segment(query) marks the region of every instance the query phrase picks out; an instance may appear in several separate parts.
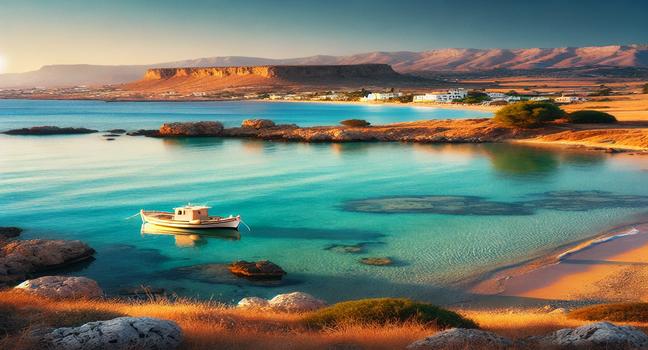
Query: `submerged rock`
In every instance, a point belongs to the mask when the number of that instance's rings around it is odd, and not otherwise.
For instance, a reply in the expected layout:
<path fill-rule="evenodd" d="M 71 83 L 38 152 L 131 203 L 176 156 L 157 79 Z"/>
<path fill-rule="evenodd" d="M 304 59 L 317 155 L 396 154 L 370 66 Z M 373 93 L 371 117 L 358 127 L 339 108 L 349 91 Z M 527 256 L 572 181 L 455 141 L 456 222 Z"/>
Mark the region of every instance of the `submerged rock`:
<path fill-rule="evenodd" d="M 237 261 L 229 265 L 228 269 L 233 274 L 237 276 L 255 279 L 281 279 L 286 273 L 281 267 L 267 260 L 263 260 L 261 261 L 253 262 L 241 261 Z"/>
<path fill-rule="evenodd" d="M 162 273 L 163 278 L 176 279 L 187 279 L 199 281 L 205 283 L 240 285 L 246 285 L 262 287 L 271 287 L 282 286 L 300 283 L 301 281 L 293 279 L 283 278 L 274 278 L 270 279 L 266 278 L 242 278 L 230 272 L 230 264 L 212 263 L 214 264 L 202 264 L 179 267 L 172 269 Z"/>
<path fill-rule="evenodd" d="M 271 120 L 265 119 L 247 119 L 242 122 L 241 127 L 246 128 L 262 129 L 267 128 L 274 127 L 275 123 Z"/>
<path fill-rule="evenodd" d="M 85 128 L 63 127 L 51 126 L 36 126 L 34 127 L 9 130 L 4 132 L 5 134 L 14 135 L 53 135 L 76 134 L 82 134 L 95 133 L 99 131 Z"/>
<path fill-rule="evenodd" d="M 81 298 L 99 298 L 103 296 L 103 292 L 96 281 L 85 277 L 53 276 L 46 276 L 35 279 L 25 281 L 13 288 L 23 291 L 45 297 L 56 299 Z"/>
<path fill-rule="evenodd" d="M 23 230 L 21 228 L 17 227 L 0 227 L 0 240 L 17 237 L 21 234 Z"/>
<path fill-rule="evenodd" d="M 366 258 L 359 259 L 361 263 L 366 265 L 381 266 L 386 266 L 391 265 L 393 264 L 393 260 L 391 258 L 387 257 L 366 257 Z"/>
<path fill-rule="evenodd" d="M 184 122 L 166 123 L 161 126 L 159 130 L 159 136 L 215 136 L 220 135 L 224 128 L 222 123 L 215 121 L 202 121 L 198 122 Z"/>
<path fill-rule="evenodd" d="M 648 349 L 648 336 L 637 328 L 630 326 L 619 326 L 606 322 L 598 322 L 571 329 L 562 329 L 545 336 L 531 337 L 527 339 L 527 344 L 540 348 L 563 349 L 611 350 L 640 349 Z"/>
<path fill-rule="evenodd" d="M 480 197 L 472 196 L 422 195 L 420 196 L 396 196 L 372 198 L 360 200 L 349 201 L 344 204 L 343 209 L 349 211 L 376 213 L 428 213 L 458 215 L 530 215 L 534 213 L 531 209 L 517 203 L 513 203 L 490 201 Z"/>
<path fill-rule="evenodd" d="M 316 298 L 309 294 L 301 292 L 292 292 L 294 293 L 280 294 L 269 300 L 268 304 L 273 310 L 289 312 L 306 312 L 315 310 L 323 307 L 327 304 L 321 300 Z"/>
<path fill-rule="evenodd" d="M 491 332 L 474 329 L 454 328 L 442 331 L 431 336 L 417 341 L 407 346 L 407 350 L 427 350 L 482 349 L 496 350 L 513 349 L 514 345 L 513 341 Z"/>
<path fill-rule="evenodd" d="M 42 341 L 47 347 L 65 350 L 130 349 L 176 349 L 182 341 L 183 336 L 180 327 L 172 321 L 146 317 L 120 317 L 111 320 L 90 322 L 78 327 L 71 327 L 59 328 L 44 336 Z"/>
<path fill-rule="evenodd" d="M 66 266 L 85 260 L 91 259 L 95 251 L 86 244 L 80 241 L 52 240 L 35 239 L 29 240 L 9 241 L 0 248 L 0 283 L 5 282 L 13 282 L 26 279 L 26 277 L 34 273 Z"/>
<path fill-rule="evenodd" d="M 140 129 L 138 130 L 126 133 L 126 135 L 131 136 L 140 136 L 155 137 L 160 136 L 160 134 L 159 130 L 144 129 Z"/>

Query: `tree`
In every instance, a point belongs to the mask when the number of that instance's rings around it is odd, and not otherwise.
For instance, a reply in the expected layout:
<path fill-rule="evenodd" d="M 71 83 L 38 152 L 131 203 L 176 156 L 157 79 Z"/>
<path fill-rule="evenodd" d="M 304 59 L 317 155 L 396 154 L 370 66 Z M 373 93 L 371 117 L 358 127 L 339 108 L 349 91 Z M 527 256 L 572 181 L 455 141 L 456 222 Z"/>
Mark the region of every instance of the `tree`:
<path fill-rule="evenodd" d="M 647 83 L 643 85 L 643 87 L 642 91 L 644 94 L 648 94 L 648 83 Z"/>
<path fill-rule="evenodd" d="M 455 100 L 454 102 L 458 102 L 470 104 L 475 104 L 490 100 L 489 96 L 485 93 L 480 91 L 473 90 L 468 92 L 466 97 L 462 99 Z"/>
<path fill-rule="evenodd" d="M 613 123 L 617 122 L 616 118 L 612 115 L 604 112 L 593 110 L 583 110 L 574 112 L 568 114 L 567 118 L 570 123 Z"/>
<path fill-rule="evenodd" d="M 494 122 L 507 126 L 519 128 L 532 128 L 541 126 L 544 123 L 565 117 L 566 113 L 553 103 L 534 101 L 522 101 L 504 107 L 497 112 L 494 118 Z"/>

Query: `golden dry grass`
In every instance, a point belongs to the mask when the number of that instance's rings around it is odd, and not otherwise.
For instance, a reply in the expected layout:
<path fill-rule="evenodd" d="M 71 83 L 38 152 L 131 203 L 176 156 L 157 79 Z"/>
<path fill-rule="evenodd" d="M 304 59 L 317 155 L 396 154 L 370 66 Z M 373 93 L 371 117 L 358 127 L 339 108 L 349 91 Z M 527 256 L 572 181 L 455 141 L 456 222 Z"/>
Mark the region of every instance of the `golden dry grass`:
<path fill-rule="evenodd" d="M 0 349 L 32 349 L 35 345 L 28 335 L 34 330 L 43 327 L 73 326 L 96 320 L 109 319 L 125 315 L 139 317 L 146 316 L 172 320 L 179 324 L 185 336 L 181 349 L 357 349 L 402 349 L 412 342 L 435 333 L 439 329 L 414 323 L 380 325 L 346 324 L 318 331 L 303 328 L 301 321 L 305 315 L 238 309 L 212 302 L 203 302 L 188 300 L 171 301 L 164 299 L 141 301 L 101 300 L 79 300 L 55 301 L 14 291 L 1 291 L 0 296 Z M 528 336 L 545 334 L 562 328 L 575 327 L 591 322 L 567 318 L 564 314 L 538 312 L 521 309 L 517 310 L 454 310 L 476 321 L 481 328 L 512 338 L 523 338 Z M 648 323 L 622 323 L 634 325 L 648 331 Z"/>
<path fill-rule="evenodd" d="M 90 321 L 110 319 L 118 316 L 153 317 L 176 321 L 183 330 L 185 337 L 182 349 L 259 349 L 261 344 L 263 349 L 329 349 L 333 347 L 352 346 L 369 349 L 390 349 L 403 348 L 413 341 L 435 333 L 437 329 L 412 323 L 388 325 L 370 325 L 346 324 L 333 328 L 315 331 L 304 328 L 301 322 L 303 315 L 295 314 L 237 309 L 213 302 L 203 302 L 188 300 L 171 301 L 163 299 L 145 301 L 95 300 L 78 300 L 54 301 L 14 291 L 0 292 L 0 315 L 9 316 L 8 319 L 0 318 L 4 339 L 0 340 L 0 349 L 28 349 L 34 347 L 27 336 L 31 330 L 44 327 L 77 326 Z"/>

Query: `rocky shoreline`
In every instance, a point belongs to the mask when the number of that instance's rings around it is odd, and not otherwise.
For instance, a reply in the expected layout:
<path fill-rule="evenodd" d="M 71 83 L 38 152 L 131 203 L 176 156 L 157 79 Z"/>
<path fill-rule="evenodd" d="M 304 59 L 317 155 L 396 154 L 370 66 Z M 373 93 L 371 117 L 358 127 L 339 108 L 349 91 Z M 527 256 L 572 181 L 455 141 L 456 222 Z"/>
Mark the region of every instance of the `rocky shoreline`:
<path fill-rule="evenodd" d="M 164 138 L 171 137 L 199 137 L 246 138 L 264 140 L 296 142 L 332 142 L 336 143 L 349 142 L 393 142 L 416 143 L 489 143 L 516 142 L 557 145 L 568 147 L 576 147 L 613 153 L 620 152 L 648 152 L 648 127 L 641 125 L 619 123 L 615 126 L 551 124 L 541 128 L 529 129 L 521 129 L 502 126 L 487 118 L 478 119 L 432 120 L 369 126 L 324 126 L 302 127 L 292 124 L 278 124 L 266 119 L 245 119 L 240 127 L 225 128 L 222 123 L 215 121 L 183 122 L 165 123 L 158 129 L 143 129 L 127 132 L 127 136 L 140 136 Z M 11 135 L 44 135 L 92 133 L 98 131 L 84 128 L 62 128 L 47 126 L 8 130 L 3 133 Z"/>

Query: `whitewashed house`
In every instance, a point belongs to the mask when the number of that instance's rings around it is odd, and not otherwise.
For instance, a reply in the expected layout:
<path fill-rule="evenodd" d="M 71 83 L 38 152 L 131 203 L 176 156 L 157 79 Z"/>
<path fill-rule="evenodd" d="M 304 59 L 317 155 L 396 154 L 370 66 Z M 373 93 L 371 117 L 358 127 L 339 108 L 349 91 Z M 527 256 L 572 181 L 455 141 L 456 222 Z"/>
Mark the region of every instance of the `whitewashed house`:
<path fill-rule="evenodd" d="M 506 94 L 498 92 L 486 92 L 487 96 L 492 100 L 500 99 L 504 99 L 508 97 Z"/>
<path fill-rule="evenodd" d="M 458 99 L 464 99 L 467 95 L 467 91 L 464 89 L 452 89 L 444 93 L 429 93 L 422 95 L 415 95 L 413 98 L 413 102 L 425 102 L 446 103 L 450 103 Z"/>
<path fill-rule="evenodd" d="M 587 99 L 583 97 L 577 96 L 563 96 L 555 98 L 555 101 L 558 103 L 579 103 L 587 101 Z"/>
<path fill-rule="evenodd" d="M 368 94 L 368 96 L 361 98 L 361 101 L 371 101 L 390 100 L 388 99 L 400 97 L 404 94 L 400 93 L 388 92 L 390 93 L 372 93 Z"/>

